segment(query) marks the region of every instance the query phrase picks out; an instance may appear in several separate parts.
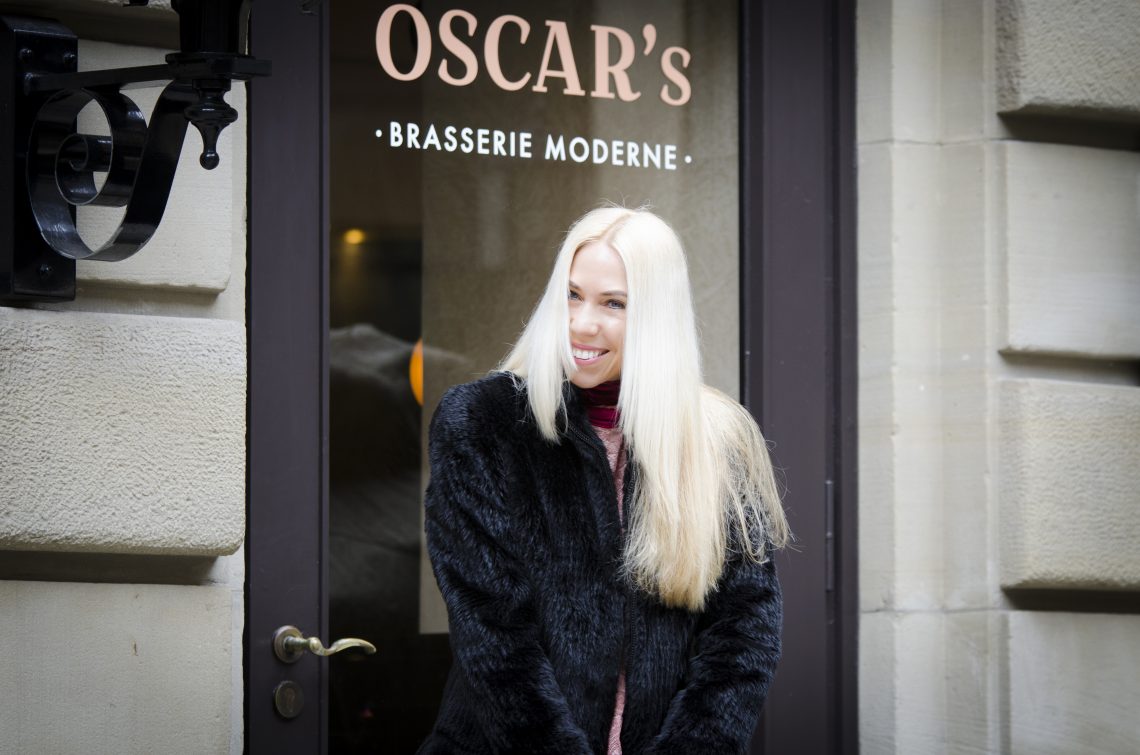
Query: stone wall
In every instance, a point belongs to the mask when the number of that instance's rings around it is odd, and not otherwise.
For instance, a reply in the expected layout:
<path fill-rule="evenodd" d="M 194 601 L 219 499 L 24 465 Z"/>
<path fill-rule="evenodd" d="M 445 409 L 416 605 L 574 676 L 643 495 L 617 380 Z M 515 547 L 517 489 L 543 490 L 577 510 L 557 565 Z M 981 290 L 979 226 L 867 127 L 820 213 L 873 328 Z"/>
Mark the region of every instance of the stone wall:
<path fill-rule="evenodd" d="M 221 166 L 209 173 L 198 166 L 199 134 L 189 128 L 168 210 L 152 242 L 128 262 L 78 264 L 78 297 L 67 304 L 0 307 L 0 447 L 0 632 L 13 646 L 0 659 L 0 752 L 240 752 L 242 748 L 242 655 L 245 507 L 246 362 L 245 297 L 246 112 L 244 86 L 227 96 L 241 117 L 220 139 Z M 41 8 L 87 34 L 116 39 L 117 43 L 80 38 L 80 70 L 159 63 L 167 50 L 147 45 L 170 39 L 175 20 L 168 3 L 129 9 L 101 1 L 59 0 Z M 118 210 L 83 208 L 79 228 L 90 244 L 99 244 L 119 222 Z M 161 90 L 150 88 L 127 92 L 148 112 Z M 85 111 L 80 126 L 94 132 L 106 127 Z M 28 3 L 5 4 L 4 12 L 28 12 Z"/>
<path fill-rule="evenodd" d="M 858 6 L 859 303 L 860 353 L 860 730 L 864 752 L 1129 752 L 1140 739 L 1140 691 L 1140 616 L 1130 595 L 1140 591 L 1140 525 L 1137 520 L 1140 443 L 1140 137 L 1140 13 L 1130 0 L 866 0 Z"/>

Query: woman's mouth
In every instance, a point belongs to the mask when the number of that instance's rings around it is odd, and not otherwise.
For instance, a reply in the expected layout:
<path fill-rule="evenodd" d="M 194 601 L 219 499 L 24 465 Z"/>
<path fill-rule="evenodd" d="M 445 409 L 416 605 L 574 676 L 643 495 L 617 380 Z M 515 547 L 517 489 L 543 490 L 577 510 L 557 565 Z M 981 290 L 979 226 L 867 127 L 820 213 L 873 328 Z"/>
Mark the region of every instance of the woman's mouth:
<path fill-rule="evenodd" d="M 596 349 L 587 349 L 573 346 L 571 350 L 576 362 L 581 363 L 586 363 L 594 361 L 607 352 L 606 350 Z"/>

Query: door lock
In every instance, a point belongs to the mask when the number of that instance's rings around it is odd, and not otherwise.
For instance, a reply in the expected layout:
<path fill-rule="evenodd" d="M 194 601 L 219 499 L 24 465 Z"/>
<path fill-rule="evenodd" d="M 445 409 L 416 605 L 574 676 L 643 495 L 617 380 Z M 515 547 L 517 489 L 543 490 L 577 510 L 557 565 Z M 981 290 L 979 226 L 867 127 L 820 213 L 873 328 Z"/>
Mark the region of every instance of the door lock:
<path fill-rule="evenodd" d="M 345 638 L 335 641 L 328 647 L 324 647 L 318 637 L 304 637 L 302 632 L 296 626 L 287 625 L 279 628 L 274 633 L 273 646 L 274 652 L 277 658 L 286 663 L 294 663 L 303 655 L 306 650 L 318 656 L 328 656 L 352 648 L 361 648 L 365 654 L 372 654 L 376 653 L 376 647 L 371 643 L 365 640 L 357 638 Z"/>
<path fill-rule="evenodd" d="M 279 683 L 273 692 L 274 706 L 279 715 L 288 720 L 293 719 L 300 715 L 304 707 L 304 697 L 302 687 L 294 681 L 287 680 Z"/>

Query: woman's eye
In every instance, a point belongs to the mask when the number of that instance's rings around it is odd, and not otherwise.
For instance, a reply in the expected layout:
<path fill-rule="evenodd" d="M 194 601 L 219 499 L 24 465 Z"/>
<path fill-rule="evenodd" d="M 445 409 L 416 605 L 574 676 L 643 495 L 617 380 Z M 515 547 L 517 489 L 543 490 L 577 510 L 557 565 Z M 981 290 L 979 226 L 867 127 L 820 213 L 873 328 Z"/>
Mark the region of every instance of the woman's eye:
<path fill-rule="evenodd" d="M 614 309 L 625 309 L 626 305 L 624 301 L 616 300 L 609 300 L 606 305 Z"/>
<path fill-rule="evenodd" d="M 572 290 L 568 292 L 568 298 L 571 300 L 575 300 L 580 299 L 580 297 L 578 293 Z"/>

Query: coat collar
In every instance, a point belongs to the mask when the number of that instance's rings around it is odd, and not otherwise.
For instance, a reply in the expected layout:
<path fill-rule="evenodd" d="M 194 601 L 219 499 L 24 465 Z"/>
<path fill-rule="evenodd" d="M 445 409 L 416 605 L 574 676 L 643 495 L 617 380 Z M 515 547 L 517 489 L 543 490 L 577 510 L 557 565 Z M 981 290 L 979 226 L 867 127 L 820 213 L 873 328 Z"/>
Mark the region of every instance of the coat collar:
<path fill-rule="evenodd" d="M 590 424 L 585 405 L 578 389 L 568 380 L 564 380 L 562 386 L 562 395 L 566 421 L 565 435 L 586 455 L 600 458 L 604 465 L 608 468 L 604 446 Z"/>

